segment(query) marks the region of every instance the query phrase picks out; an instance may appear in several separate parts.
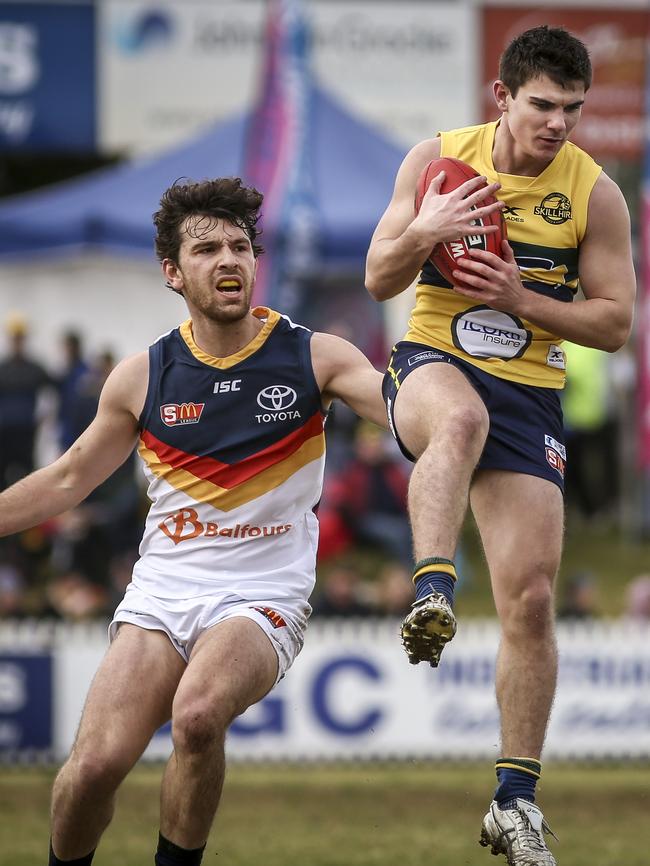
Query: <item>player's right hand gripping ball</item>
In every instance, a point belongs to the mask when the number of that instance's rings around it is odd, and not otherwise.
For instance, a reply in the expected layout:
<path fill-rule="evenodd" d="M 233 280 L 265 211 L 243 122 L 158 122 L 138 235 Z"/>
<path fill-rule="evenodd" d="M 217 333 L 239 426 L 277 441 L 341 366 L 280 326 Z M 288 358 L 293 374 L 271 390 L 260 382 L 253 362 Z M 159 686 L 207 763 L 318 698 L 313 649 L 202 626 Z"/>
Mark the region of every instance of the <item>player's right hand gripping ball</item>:
<path fill-rule="evenodd" d="M 457 625 L 453 611 L 448 601 L 442 594 L 436 592 L 413 604 L 412 609 L 403 621 L 401 632 L 402 642 L 410 663 L 416 664 L 422 661 L 428 662 L 433 668 L 438 666 L 443 648 L 455 636 Z"/>
<path fill-rule="evenodd" d="M 465 286 L 462 280 L 455 279 L 452 272 L 458 268 L 456 262 L 459 258 L 466 257 L 471 249 L 485 250 L 503 258 L 502 241 L 507 239 L 507 230 L 502 211 L 498 210 L 475 221 L 476 226 L 497 226 L 498 231 L 493 233 L 468 235 L 449 242 L 442 242 L 435 245 L 429 256 L 429 260 L 447 282 L 451 285 Z M 422 171 L 417 182 L 415 198 L 415 212 L 419 212 L 422 200 L 434 177 L 444 170 L 446 175 L 440 190 L 442 195 L 453 191 L 466 181 L 479 176 L 474 168 L 461 160 L 449 157 L 439 157 L 429 162 Z M 486 196 L 480 205 L 493 204 L 497 199 L 493 196 Z"/>

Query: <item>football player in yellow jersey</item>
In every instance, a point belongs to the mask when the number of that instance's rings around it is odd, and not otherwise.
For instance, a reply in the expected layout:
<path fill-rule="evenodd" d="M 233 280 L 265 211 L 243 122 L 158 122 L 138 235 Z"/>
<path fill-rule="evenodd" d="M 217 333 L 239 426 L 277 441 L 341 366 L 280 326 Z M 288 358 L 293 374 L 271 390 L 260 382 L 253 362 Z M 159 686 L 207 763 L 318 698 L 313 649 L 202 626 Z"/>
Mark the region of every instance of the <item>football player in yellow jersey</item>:
<path fill-rule="evenodd" d="M 586 154 L 567 140 L 578 122 L 591 78 L 591 65 L 585 45 L 564 29 L 541 26 L 518 35 L 504 51 L 493 93 L 501 116 L 497 122 L 455 131 L 419 143 L 408 153 L 397 175 L 393 196 L 373 235 L 367 258 L 367 289 L 380 302 L 405 290 L 422 270 L 408 333 L 394 350 L 383 386 L 394 436 L 415 462 L 410 485 L 409 510 L 414 540 L 416 600 L 401 629 L 408 660 L 438 665 L 441 650 L 456 632 L 453 604 L 456 546 L 469 501 L 482 538 L 502 633 L 496 672 L 496 688 L 501 724 L 501 755 L 496 767 L 498 786 L 482 827 L 480 842 L 505 855 L 510 866 L 556 866 L 543 836 L 550 830 L 535 802 L 535 784 L 541 772 L 540 758 L 556 685 L 557 657 L 554 633 L 553 584 L 560 563 L 563 529 L 563 480 L 566 457 L 558 395 L 565 375 L 561 339 L 611 352 L 621 348 L 630 333 L 635 289 L 628 210 L 620 189 Z M 449 285 L 426 260 L 435 244 L 478 232 L 474 218 L 504 207 L 512 244 L 503 243 L 503 258 L 481 250 L 460 261 L 454 276 L 465 285 Z M 441 155 L 469 160 L 472 153 L 485 180 L 471 179 L 449 194 L 440 194 L 442 175 L 435 176 L 416 215 L 413 202 L 418 177 L 429 161 Z M 502 202 L 485 206 L 484 198 L 496 192 Z M 579 283 L 584 298 L 573 301 Z"/>

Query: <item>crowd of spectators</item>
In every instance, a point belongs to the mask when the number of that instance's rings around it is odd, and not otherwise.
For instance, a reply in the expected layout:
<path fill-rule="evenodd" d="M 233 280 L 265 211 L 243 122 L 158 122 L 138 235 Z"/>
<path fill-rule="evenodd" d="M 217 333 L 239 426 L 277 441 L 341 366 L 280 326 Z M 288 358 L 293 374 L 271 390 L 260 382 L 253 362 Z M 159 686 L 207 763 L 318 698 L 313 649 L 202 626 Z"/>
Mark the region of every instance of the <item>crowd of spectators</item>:
<path fill-rule="evenodd" d="M 122 595 L 135 560 L 142 527 L 143 497 L 132 457 L 79 506 L 41 525 L 0 540 L 0 618 L 21 618 L 30 616 L 77 619 L 109 615 Z M 6 353 L 0 360 L 0 489 L 4 489 L 37 467 L 39 446 L 53 456 L 66 451 L 94 418 L 101 388 L 116 361 L 108 349 L 86 356 L 82 335 L 71 329 L 60 336 L 61 357 L 48 369 L 30 352 L 28 323 L 19 316 L 13 316 L 5 323 Z"/>
<path fill-rule="evenodd" d="M 342 616 L 380 614 L 403 616 L 412 600 L 410 533 L 406 509 L 409 465 L 388 433 L 358 420 L 344 404 L 337 404 L 327 424 L 328 463 L 324 492 L 319 516 L 322 523 L 318 583 L 314 604 L 316 615 Z M 77 507 L 37 527 L 0 540 L 0 618 L 47 617 L 74 620 L 109 616 L 123 593 L 135 561 L 147 505 L 142 476 L 133 456 Z M 28 323 L 17 315 L 5 323 L 6 353 L 0 362 L 0 416 L 1 490 L 69 448 L 92 420 L 97 408 L 100 391 L 115 361 L 110 351 L 87 352 L 82 335 L 73 328 L 60 335 L 60 355 L 48 369 L 31 354 Z M 368 581 L 360 575 L 357 564 L 359 552 L 372 560 L 374 580 Z M 38 452 L 46 430 L 46 461 Z"/>
<path fill-rule="evenodd" d="M 388 432 L 358 420 L 344 404 L 336 402 L 326 426 L 328 456 L 323 494 L 319 509 L 320 531 L 317 585 L 312 601 L 315 617 L 384 616 L 403 617 L 413 600 L 411 536 L 407 512 L 408 481 L 411 467 Z M 128 584 L 137 553 L 147 506 L 143 477 L 134 454 L 79 506 L 39 526 L 0 541 L 0 618 L 48 617 L 73 620 L 110 616 Z M 30 352 L 28 323 L 18 315 L 5 321 L 5 351 L 0 357 L 0 490 L 5 488 L 36 468 L 69 448 L 94 417 L 101 389 L 116 360 L 109 349 L 87 353 L 82 335 L 72 328 L 60 336 L 60 355 L 49 368 Z M 612 417 L 598 359 L 579 349 L 571 349 L 574 378 L 565 396 L 573 493 L 567 505 L 579 509 L 586 520 L 609 513 L 616 498 Z M 606 614 L 595 575 L 587 571 L 571 575 L 559 585 L 558 616 L 565 619 L 588 619 Z M 624 592 L 625 617 L 650 622 L 650 575 L 644 573 L 631 581 Z M 462 546 L 456 557 L 463 584 L 472 580 Z"/>

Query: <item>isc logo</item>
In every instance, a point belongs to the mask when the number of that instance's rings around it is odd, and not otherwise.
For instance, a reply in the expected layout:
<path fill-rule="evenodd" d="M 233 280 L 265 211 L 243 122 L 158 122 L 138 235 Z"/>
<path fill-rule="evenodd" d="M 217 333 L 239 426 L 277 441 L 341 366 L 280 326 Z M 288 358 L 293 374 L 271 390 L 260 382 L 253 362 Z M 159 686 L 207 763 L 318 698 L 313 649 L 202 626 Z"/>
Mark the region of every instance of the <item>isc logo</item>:
<path fill-rule="evenodd" d="M 236 380 L 228 380 L 219 382 L 215 382 L 213 394 L 240 391 L 241 379 Z"/>
<path fill-rule="evenodd" d="M 205 403 L 199 403 L 190 402 L 179 404 L 165 404 L 160 407 L 160 411 L 161 419 L 166 426 L 174 426 L 184 424 L 196 424 L 200 419 Z"/>

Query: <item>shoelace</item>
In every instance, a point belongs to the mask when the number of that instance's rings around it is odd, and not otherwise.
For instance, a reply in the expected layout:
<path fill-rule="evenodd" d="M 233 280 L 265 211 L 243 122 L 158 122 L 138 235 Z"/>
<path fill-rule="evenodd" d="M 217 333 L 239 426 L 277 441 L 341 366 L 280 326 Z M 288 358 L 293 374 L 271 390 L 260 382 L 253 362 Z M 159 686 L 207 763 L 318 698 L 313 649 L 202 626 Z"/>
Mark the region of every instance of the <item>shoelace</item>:
<path fill-rule="evenodd" d="M 534 829 L 526 816 L 517 809 L 517 813 L 514 817 L 517 828 L 517 836 L 521 846 L 534 850 L 541 851 L 547 850 L 543 840 L 543 836 Z"/>

